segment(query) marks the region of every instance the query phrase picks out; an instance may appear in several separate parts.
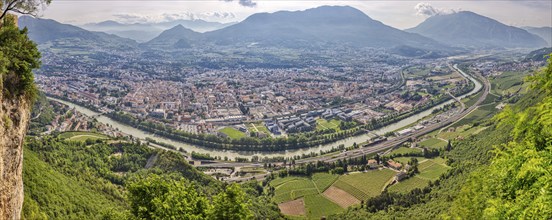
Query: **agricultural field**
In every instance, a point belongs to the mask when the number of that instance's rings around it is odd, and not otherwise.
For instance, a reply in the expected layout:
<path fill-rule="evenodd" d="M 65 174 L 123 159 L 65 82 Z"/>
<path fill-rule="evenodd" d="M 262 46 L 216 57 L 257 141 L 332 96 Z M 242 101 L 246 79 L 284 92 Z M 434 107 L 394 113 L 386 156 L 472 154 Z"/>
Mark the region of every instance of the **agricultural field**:
<path fill-rule="evenodd" d="M 462 125 L 454 128 L 454 131 L 449 132 L 447 128 L 447 131 L 440 132 L 437 136 L 439 137 L 447 140 L 451 140 L 459 138 L 464 138 L 470 135 L 474 135 L 486 129 L 488 127 L 483 127 L 477 126 L 475 127 L 467 125 Z"/>
<path fill-rule="evenodd" d="M 481 106 L 479 107 L 475 110 L 459 121 L 454 124 L 455 126 L 459 126 L 463 125 L 470 124 L 473 122 L 478 122 L 492 117 L 497 111 L 498 113 L 498 109 L 496 109 L 494 104 L 488 104 L 490 105 Z"/>
<path fill-rule="evenodd" d="M 448 143 L 440 139 L 434 138 L 430 138 L 421 142 L 419 142 L 419 146 L 422 147 L 424 147 L 432 149 L 440 149 L 446 147 L 447 144 Z"/>
<path fill-rule="evenodd" d="M 501 75 L 493 77 L 490 81 L 491 83 L 492 93 L 499 95 L 504 95 L 518 93 L 525 93 L 527 88 L 528 84 L 524 83 L 524 79 L 528 74 L 521 72 L 503 72 Z"/>
<path fill-rule="evenodd" d="M 433 180 L 431 181 L 438 179 L 440 175 L 441 175 L 450 169 L 450 167 L 446 166 L 444 163 L 444 159 L 440 158 L 438 159 L 431 159 L 423 162 L 418 165 L 419 172 L 420 172 L 416 177 L 427 180 Z"/>
<path fill-rule="evenodd" d="M 467 108 L 475 104 L 479 98 L 484 94 L 482 93 L 484 92 L 480 91 L 477 93 L 472 95 L 465 98 L 461 100 L 465 104 Z"/>
<path fill-rule="evenodd" d="M 321 217 L 326 216 L 344 211 L 340 206 L 332 202 L 322 195 L 317 194 L 315 195 L 309 195 L 304 198 L 305 202 L 306 212 L 308 219 L 321 219 Z"/>
<path fill-rule="evenodd" d="M 388 186 L 388 191 L 391 192 L 403 193 L 407 193 L 414 189 L 418 188 L 422 188 L 426 187 L 429 183 L 429 180 L 423 179 L 416 176 L 414 176 L 410 178 L 402 181 L 389 187 Z"/>
<path fill-rule="evenodd" d="M 88 132 L 64 132 L 59 135 L 59 137 L 66 140 L 71 141 L 83 142 L 87 140 L 103 140 L 110 139 L 110 137 L 106 135 L 98 133 Z"/>
<path fill-rule="evenodd" d="M 383 169 L 381 170 L 371 171 L 360 173 L 356 173 L 345 175 L 340 176 L 340 178 L 332 185 L 347 192 L 355 197 L 360 200 L 365 200 L 371 197 L 379 195 L 382 191 L 385 185 L 397 174 L 393 171 L 388 169 Z"/>
<path fill-rule="evenodd" d="M 305 215 L 305 211 L 304 198 L 294 200 L 278 204 L 278 206 L 281 211 L 281 213 L 287 216 L 303 216 Z"/>
<path fill-rule="evenodd" d="M 330 121 L 320 118 L 321 119 L 317 119 L 316 131 L 317 130 L 321 130 L 333 128 L 334 129 L 337 131 L 341 131 L 340 126 L 341 120 L 335 119 L 331 119 Z"/>
<path fill-rule="evenodd" d="M 272 181 L 270 183 L 271 186 L 275 187 L 275 202 L 279 203 L 299 198 L 303 196 L 314 194 L 319 194 L 325 190 L 332 185 L 334 181 L 338 178 L 338 175 L 331 174 L 325 173 L 315 173 L 311 178 L 301 177 L 291 177 L 279 178 Z"/>
<path fill-rule="evenodd" d="M 329 199 L 343 208 L 347 208 L 351 206 L 360 204 L 362 202 L 355 197 L 343 190 L 333 186 L 330 186 L 323 194 L 324 196 Z"/>
<path fill-rule="evenodd" d="M 395 157 L 397 158 L 393 158 L 393 160 L 403 164 L 404 165 L 408 163 L 411 159 L 412 158 L 416 158 L 418 161 L 419 162 L 426 160 L 426 158 L 422 157 Z"/>
<path fill-rule="evenodd" d="M 286 212 L 290 213 L 289 215 L 297 217 L 296 213 L 301 213 L 301 208 L 293 208 L 289 206 L 303 204 L 303 211 L 309 219 L 318 219 L 322 216 L 326 216 L 330 214 L 334 214 L 343 210 L 340 206 L 327 199 L 321 193 L 331 186 L 338 177 L 338 175 L 323 173 L 315 173 L 311 178 L 303 177 L 291 177 L 279 178 L 272 181 L 269 184 L 275 188 L 274 201 L 279 204 L 282 213 L 286 214 Z"/>
<path fill-rule="evenodd" d="M 230 138 L 235 139 L 239 139 L 246 136 L 246 134 L 245 133 L 238 130 L 234 128 L 230 127 L 225 127 L 221 129 L 218 131 L 225 134 Z"/>
<path fill-rule="evenodd" d="M 445 161 L 443 158 L 437 157 L 438 158 L 420 160 L 418 167 L 420 173 L 410 178 L 388 187 L 388 191 L 392 192 L 407 193 L 416 188 L 422 188 L 428 185 L 429 181 L 433 181 L 437 179 L 441 175 L 451 168 L 445 165 Z"/>
<path fill-rule="evenodd" d="M 320 192 L 323 192 L 335 182 L 339 176 L 334 174 L 324 173 L 316 173 L 311 176 L 312 180 Z"/>
<path fill-rule="evenodd" d="M 392 150 L 389 155 L 391 156 L 396 155 L 400 155 L 412 153 L 418 153 L 422 151 L 420 149 L 412 148 L 403 147 L 399 147 L 399 148 Z"/>
<path fill-rule="evenodd" d="M 287 201 L 293 200 L 304 196 L 314 194 L 318 194 L 319 192 L 315 185 L 313 181 L 308 178 L 300 177 L 288 177 L 284 178 L 281 178 L 285 181 L 280 184 L 274 184 L 272 181 L 271 184 L 275 188 L 275 192 L 274 201 L 277 203 L 281 203 Z M 290 180 L 285 180 L 288 179 Z"/>

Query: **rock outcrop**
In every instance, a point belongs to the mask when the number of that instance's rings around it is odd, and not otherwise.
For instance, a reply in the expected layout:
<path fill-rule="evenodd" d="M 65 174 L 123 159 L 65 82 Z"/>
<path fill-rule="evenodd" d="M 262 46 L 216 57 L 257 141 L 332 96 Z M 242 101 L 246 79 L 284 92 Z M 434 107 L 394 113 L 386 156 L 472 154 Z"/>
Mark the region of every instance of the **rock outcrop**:
<path fill-rule="evenodd" d="M 1 105 L 0 112 L 0 219 L 20 219 L 23 202 L 23 181 L 22 177 L 23 157 L 23 144 L 29 121 L 31 104 L 26 99 L 22 97 L 15 99 L 6 99 L 3 94 L 0 94 L 0 101 Z"/>
<path fill-rule="evenodd" d="M 0 79 L 0 220 L 5 220 L 20 219 L 23 203 L 23 180 L 22 176 L 23 160 L 23 145 L 30 118 L 30 110 L 32 105 L 29 97 L 26 95 L 16 94 L 5 87 L 19 87 L 17 83 L 22 81 L 17 74 L 9 73 L 10 69 L 5 69 L 3 65 L 7 65 L 5 58 L 15 60 L 20 63 L 25 63 L 29 64 L 30 60 L 21 60 L 21 57 L 15 58 L 8 52 L 4 51 L 0 51 L 0 61 Z M 5 24 L 17 25 L 17 17 L 8 14 L 0 25 L 0 30 Z M 22 46 L 29 46 L 28 42 Z M 26 51 L 18 51 L 23 53 Z"/>

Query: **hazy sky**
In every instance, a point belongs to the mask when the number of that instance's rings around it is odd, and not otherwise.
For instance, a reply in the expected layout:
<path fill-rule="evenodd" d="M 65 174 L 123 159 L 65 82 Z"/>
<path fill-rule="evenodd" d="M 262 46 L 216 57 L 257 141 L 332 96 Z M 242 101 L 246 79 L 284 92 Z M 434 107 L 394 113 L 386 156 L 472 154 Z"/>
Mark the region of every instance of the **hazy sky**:
<path fill-rule="evenodd" d="M 359 9 L 372 18 L 394 27 L 402 29 L 415 26 L 433 13 L 450 13 L 451 11 L 468 10 L 490 17 L 509 25 L 520 26 L 552 26 L 552 0 L 532 1 L 517 1 L 513 0 L 487 1 L 476 0 L 470 1 L 413 1 L 409 0 L 395 1 L 334 1 L 328 0 L 320 1 L 298 0 L 182 0 L 148 1 L 144 0 L 136 1 L 129 0 L 123 1 L 102 0 L 98 1 L 70 0 L 53 0 L 51 5 L 42 12 L 42 18 L 51 18 L 65 23 L 80 24 L 110 20 L 114 20 L 126 23 L 166 21 L 168 20 L 198 18 L 206 20 L 226 22 L 235 21 L 241 21 L 251 14 L 261 12 L 273 12 L 281 10 L 302 10 L 323 5 L 348 5 Z"/>

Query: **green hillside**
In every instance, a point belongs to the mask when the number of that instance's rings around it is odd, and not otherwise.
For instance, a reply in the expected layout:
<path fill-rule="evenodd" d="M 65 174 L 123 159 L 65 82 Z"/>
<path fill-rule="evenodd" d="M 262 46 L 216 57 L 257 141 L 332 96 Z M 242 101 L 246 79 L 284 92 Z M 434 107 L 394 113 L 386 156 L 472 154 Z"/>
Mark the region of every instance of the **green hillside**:
<path fill-rule="evenodd" d="M 25 195 L 23 218 L 28 219 L 134 219 L 134 217 L 152 219 L 175 217 L 181 219 L 193 215 L 199 219 L 216 218 L 213 216 L 231 216 L 235 213 L 236 218 L 245 218 L 254 217 L 275 219 L 280 217 L 276 205 L 270 202 L 259 183 L 253 182 L 241 185 L 227 185 L 203 174 L 187 163 L 184 157 L 178 153 L 148 148 L 146 145 L 123 141 L 109 143 L 100 139 L 93 142 L 65 140 L 65 135 L 45 136 L 41 138 L 29 138 L 26 145 L 24 163 L 24 173 Z M 189 209 L 189 204 L 200 205 Z M 169 203 L 174 205 L 166 207 Z"/>
<path fill-rule="evenodd" d="M 415 189 L 405 194 L 389 192 L 367 200 L 365 207 L 350 209 L 345 213 L 329 217 L 333 219 L 436 219 L 442 218 L 475 219 L 550 219 L 552 215 L 552 188 L 550 184 L 552 180 L 552 143 L 550 139 L 552 131 L 552 58 L 547 68 L 529 79 L 533 88 L 516 104 L 503 110 L 499 115 L 487 123 L 489 128 L 463 140 L 453 143 L 451 151 L 444 153 L 451 170 L 422 189 Z"/>

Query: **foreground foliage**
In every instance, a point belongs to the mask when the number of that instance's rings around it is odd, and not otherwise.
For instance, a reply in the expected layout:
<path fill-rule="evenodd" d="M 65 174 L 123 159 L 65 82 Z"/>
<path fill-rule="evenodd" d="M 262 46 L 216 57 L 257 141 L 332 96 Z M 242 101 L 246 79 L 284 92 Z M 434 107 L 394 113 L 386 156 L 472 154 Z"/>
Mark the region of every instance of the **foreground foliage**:
<path fill-rule="evenodd" d="M 24 163 L 24 174 L 25 196 L 23 218 L 28 219 L 254 219 L 276 219 L 281 218 L 276 205 L 268 199 L 259 183 L 253 182 L 241 185 L 227 185 L 201 173 L 189 164 L 181 154 L 174 152 L 152 149 L 144 145 L 121 140 L 115 141 L 97 140 L 93 142 L 80 142 L 64 140 L 60 137 L 47 136 L 40 138 L 29 138 L 26 145 Z"/>
<path fill-rule="evenodd" d="M 496 156 L 488 167 L 482 168 L 473 174 L 468 183 L 463 187 L 460 195 L 455 204 L 453 215 L 457 217 L 469 219 L 480 218 L 490 219 L 499 218 L 524 219 L 548 219 L 552 217 L 552 89 L 552 59 L 549 59 L 549 66 L 529 79 L 533 82 L 533 92 L 544 93 L 545 97 L 540 103 L 520 111 L 510 108 L 506 109 L 496 117 L 501 126 L 509 126 L 514 128 L 510 131 L 513 141 L 497 146 L 493 152 Z"/>

